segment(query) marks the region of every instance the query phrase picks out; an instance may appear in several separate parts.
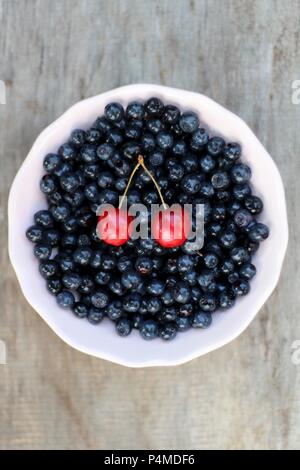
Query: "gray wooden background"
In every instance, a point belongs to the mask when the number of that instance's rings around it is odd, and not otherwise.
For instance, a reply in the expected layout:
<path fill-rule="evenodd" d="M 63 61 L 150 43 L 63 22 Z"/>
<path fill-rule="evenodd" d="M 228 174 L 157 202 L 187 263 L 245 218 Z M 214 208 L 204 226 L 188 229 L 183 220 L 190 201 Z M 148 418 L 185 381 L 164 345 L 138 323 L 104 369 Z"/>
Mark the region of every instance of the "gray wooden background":
<path fill-rule="evenodd" d="M 0 338 L 7 344 L 7 365 L 0 365 L 0 449 L 135 449 L 174 449 L 213 448 L 300 449 L 300 365 L 292 364 L 292 342 L 300 338 L 299 239 L 300 163 L 300 105 L 292 104 L 292 82 L 300 77 L 300 2 L 296 0 L 239 0 L 0 0 L 0 79 L 7 83 L 7 105 L 0 105 L 0 194 L 1 200 L 0 251 Z M 7 255 L 7 196 L 14 176 L 39 132 L 74 102 L 117 86 L 134 82 L 160 83 L 205 93 L 241 116 L 253 129 L 277 162 L 285 183 L 291 232 L 289 248 L 280 282 L 274 294 L 244 334 L 228 346 L 180 367 L 131 370 L 76 352 L 61 341 L 23 299 Z"/>

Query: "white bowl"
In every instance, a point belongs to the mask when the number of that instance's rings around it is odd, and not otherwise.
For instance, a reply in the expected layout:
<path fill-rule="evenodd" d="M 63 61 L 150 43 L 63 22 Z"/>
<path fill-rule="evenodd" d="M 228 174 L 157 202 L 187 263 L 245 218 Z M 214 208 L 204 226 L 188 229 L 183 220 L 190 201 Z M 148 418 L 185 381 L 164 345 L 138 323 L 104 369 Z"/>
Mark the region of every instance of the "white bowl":
<path fill-rule="evenodd" d="M 137 84 L 119 88 L 79 102 L 73 106 L 40 134 L 18 172 L 11 187 L 9 202 L 9 255 L 24 295 L 31 305 L 57 334 L 67 343 L 80 351 L 130 367 L 165 366 L 181 364 L 218 348 L 233 340 L 248 326 L 272 292 L 278 281 L 288 241 L 288 230 L 284 191 L 281 177 L 273 160 L 246 124 L 238 117 L 206 96 L 200 94 L 167 87 L 145 84 Z M 154 95 L 162 98 L 164 102 L 176 104 L 183 110 L 195 110 L 199 116 L 202 125 L 208 128 L 211 134 L 221 134 L 227 140 L 241 142 L 243 153 L 242 159 L 250 165 L 253 173 L 252 182 L 255 194 L 261 196 L 264 202 L 262 221 L 270 227 L 270 235 L 255 255 L 254 262 L 257 268 L 257 274 L 251 283 L 251 290 L 249 294 L 237 301 L 236 305 L 228 311 L 213 314 L 213 325 L 205 330 L 193 329 L 179 335 L 171 342 L 156 340 L 148 342 L 141 339 L 135 330 L 128 338 L 122 338 L 116 335 L 113 324 L 106 319 L 98 326 L 91 325 L 88 321 L 75 318 L 71 312 L 62 310 L 57 306 L 55 298 L 46 291 L 45 282 L 39 274 L 37 262 L 33 255 L 32 244 L 25 238 L 25 231 L 33 222 L 33 213 L 46 206 L 44 197 L 39 188 L 39 181 L 44 172 L 42 163 L 45 155 L 50 152 L 56 152 L 59 146 L 68 139 L 72 130 L 76 128 L 88 128 L 97 117 L 102 114 L 106 104 L 112 101 L 118 101 L 124 105 L 135 99 L 144 100 Z"/>

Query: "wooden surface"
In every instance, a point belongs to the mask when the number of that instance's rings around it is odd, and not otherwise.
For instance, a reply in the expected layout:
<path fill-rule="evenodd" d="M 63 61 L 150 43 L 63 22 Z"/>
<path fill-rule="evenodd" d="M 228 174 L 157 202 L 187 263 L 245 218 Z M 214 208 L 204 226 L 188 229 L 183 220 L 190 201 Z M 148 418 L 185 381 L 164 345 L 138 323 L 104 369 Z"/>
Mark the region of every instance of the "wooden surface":
<path fill-rule="evenodd" d="M 291 343 L 300 338 L 299 239 L 300 105 L 291 104 L 292 81 L 300 78 L 299 60 L 300 56 L 300 1 L 176 0 L 82 0 L 0 0 L 0 79 L 5 80 L 7 88 L 7 105 L 0 105 L 0 128 L 1 262 L 0 337 L 7 344 L 7 365 L 0 365 L 0 449 L 7 449 L 131 449 L 138 448 L 155 449 L 232 448 L 300 449 L 300 367 L 291 362 Z M 14 176 L 39 132 L 74 102 L 117 86 L 134 82 L 160 83 L 205 93 L 241 116 L 252 128 L 277 162 L 285 183 L 291 232 L 289 248 L 280 282 L 274 294 L 244 334 L 228 346 L 180 367 L 131 370 L 76 352 L 62 342 L 23 299 L 7 255 L 7 196 Z"/>

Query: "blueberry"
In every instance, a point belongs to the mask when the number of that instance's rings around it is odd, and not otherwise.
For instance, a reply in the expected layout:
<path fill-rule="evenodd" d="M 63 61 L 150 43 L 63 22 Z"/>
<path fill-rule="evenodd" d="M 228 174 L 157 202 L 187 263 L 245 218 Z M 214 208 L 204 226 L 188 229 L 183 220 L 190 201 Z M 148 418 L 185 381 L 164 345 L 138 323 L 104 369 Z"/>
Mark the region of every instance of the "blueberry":
<path fill-rule="evenodd" d="M 62 161 L 59 155 L 52 153 L 50 153 L 45 156 L 43 163 L 44 168 L 48 173 L 52 173 L 57 170 L 60 166 Z"/>
<path fill-rule="evenodd" d="M 106 161 L 110 159 L 113 155 L 114 151 L 114 149 L 112 145 L 108 143 L 104 143 L 98 146 L 96 151 L 98 158 L 102 161 Z"/>
<path fill-rule="evenodd" d="M 58 267 L 57 263 L 53 260 L 44 260 L 46 261 L 41 261 L 39 267 L 39 271 L 43 278 L 45 279 L 49 279 L 52 277 L 56 276 L 58 273 Z"/>
<path fill-rule="evenodd" d="M 191 134 L 192 133 L 196 130 L 199 125 L 199 119 L 197 115 L 193 112 L 187 112 L 182 114 L 179 120 L 179 125 L 182 131 L 185 133 Z"/>
<path fill-rule="evenodd" d="M 190 317 L 192 315 L 194 308 L 192 303 L 188 303 L 180 306 L 179 311 L 179 315 L 185 317 Z"/>
<path fill-rule="evenodd" d="M 250 180 L 251 176 L 251 170 L 249 166 L 241 163 L 237 163 L 232 167 L 231 172 L 231 177 L 233 182 L 236 183 L 241 184 L 246 183 Z"/>
<path fill-rule="evenodd" d="M 102 133 L 100 134 L 105 134 L 110 130 L 112 126 L 104 116 L 102 117 L 98 117 L 94 123 L 93 123 L 92 127 L 99 130 Z"/>
<path fill-rule="evenodd" d="M 74 145 L 76 147 L 80 147 L 85 143 L 86 139 L 86 133 L 84 130 L 78 129 L 74 129 L 76 130 L 72 131 L 70 139 L 70 143 Z"/>
<path fill-rule="evenodd" d="M 153 150 L 149 155 L 148 160 L 149 164 L 153 167 L 157 167 L 162 165 L 164 162 L 164 156 L 161 150 Z"/>
<path fill-rule="evenodd" d="M 187 148 L 186 144 L 184 140 L 178 140 L 173 144 L 172 149 L 172 153 L 177 156 L 183 156 L 186 154 L 186 150 Z"/>
<path fill-rule="evenodd" d="M 178 257 L 177 262 L 177 267 L 178 271 L 183 273 L 186 272 L 191 271 L 194 267 L 194 262 L 193 258 L 188 255 L 182 255 Z"/>
<path fill-rule="evenodd" d="M 205 173 L 210 173 L 215 168 L 216 164 L 215 160 L 211 155 L 207 154 L 200 158 L 199 162 L 199 166 L 201 170 Z"/>
<path fill-rule="evenodd" d="M 212 271 L 208 270 L 204 270 L 199 274 L 198 278 L 198 282 L 201 288 L 205 291 L 214 280 L 214 275 Z"/>
<path fill-rule="evenodd" d="M 106 142 L 109 144 L 111 144 L 116 147 L 116 146 L 120 145 L 123 141 L 123 136 L 122 132 L 116 129 L 112 129 L 107 133 L 106 138 Z"/>
<path fill-rule="evenodd" d="M 190 140 L 190 146 L 194 151 L 198 151 L 202 150 L 209 140 L 209 136 L 205 129 L 203 128 L 198 128 L 193 133 Z"/>
<path fill-rule="evenodd" d="M 51 213 L 47 210 L 41 210 L 37 212 L 36 212 L 34 216 L 35 225 L 36 224 L 42 226 L 40 227 L 48 228 L 53 226 L 54 221 Z"/>
<path fill-rule="evenodd" d="M 264 224 L 260 223 L 256 223 L 253 228 L 249 231 L 249 239 L 254 242 L 260 242 L 267 238 L 269 235 L 269 231 L 268 227 Z"/>
<path fill-rule="evenodd" d="M 200 191 L 201 186 L 201 182 L 198 176 L 193 174 L 189 174 L 185 176 L 184 176 L 182 180 L 181 181 L 181 187 L 184 192 L 191 195 L 195 194 Z"/>
<path fill-rule="evenodd" d="M 123 273 L 121 279 L 121 281 L 124 287 L 128 289 L 136 289 L 139 285 L 141 281 L 141 277 L 139 273 L 138 273 L 134 271 L 130 270 L 128 271 Z"/>
<path fill-rule="evenodd" d="M 239 265 L 248 261 L 250 257 L 249 254 L 245 248 L 237 246 L 238 247 L 234 247 L 230 252 L 230 255 L 234 263 Z"/>
<path fill-rule="evenodd" d="M 174 288 L 174 297 L 175 301 L 181 304 L 185 304 L 188 303 L 191 298 L 191 289 L 186 284 L 182 282 L 178 282 Z"/>
<path fill-rule="evenodd" d="M 39 243 L 35 245 L 34 250 L 34 255 L 40 260 L 46 260 L 50 258 L 52 250 L 52 247 L 49 245 L 43 243 Z"/>
<path fill-rule="evenodd" d="M 212 313 L 199 311 L 200 312 L 195 313 L 195 314 L 193 317 L 192 323 L 192 327 L 197 328 L 206 328 L 210 326 L 212 322 L 212 315 L 210 314 Z"/>
<path fill-rule="evenodd" d="M 83 294 L 91 294 L 94 289 L 94 283 L 92 278 L 88 275 L 82 275 L 81 278 L 80 284 L 77 291 Z"/>
<path fill-rule="evenodd" d="M 62 189 L 67 192 L 71 193 L 73 192 L 79 187 L 80 183 L 78 175 L 77 175 L 73 173 L 65 173 L 67 174 L 62 175 L 60 179 L 60 184 Z"/>
<path fill-rule="evenodd" d="M 145 133 L 141 138 L 141 149 L 146 153 L 153 152 L 156 146 L 156 142 L 155 138 L 152 134 L 148 133 Z"/>
<path fill-rule="evenodd" d="M 50 211 L 54 219 L 58 222 L 62 222 L 66 221 L 69 217 L 71 213 L 70 207 L 68 203 L 61 203 L 59 204 L 50 206 Z"/>
<path fill-rule="evenodd" d="M 92 128 L 86 132 L 86 141 L 91 144 L 98 144 L 101 138 L 101 133 L 98 129 L 94 129 Z"/>
<path fill-rule="evenodd" d="M 212 175 L 211 179 L 211 183 L 214 189 L 220 190 L 225 189 L 229 186 L 230 182 L 230 179 L 228 173 L 223 171 L 217 171 Z"/>
<path fill-rule="evenodd" d="M 62 279 L 63 284 L 67 289 L 74 290 L 78 289 L 81 283 L 81 277 L 79 274 L 70 272 L 65 274 Z"/>
<path fill-rule="evenodd" d="M 104 271 L 111 271 L 115 269 L 116 265 L 116 260 L 114 256 L 106 254 L 103 254 L 102 257 L 101 266 Z"/>
<path fill-rule="evenodd" d="M 116 324 L 116 330 L 118 334 L 118 335 L 123 337 L 127 336 L 131 333 L 132 329 L 132 323 L 129 319 L 123 318 L 122 318 L 118 320 Z"/>
<path fill-rule="evenodd" d="M 153 279 L 151 280 L 150 280 L 147 286 L 147 292 L 152 295 L 157 296 L 161 296 L 164 290 L 164 283 L 161 281 L 157 279 Z"/>
<path fill-rule="evenodd" d="M 233 281 L 232 287 L 234 294 L 239 296 L 242 295 L 246 295 L 250 290 L 250 286 L 249 282 L 245 279 L 239 279 L 234 282 Z"/>
<path fill-rule="evenodd" d="M 100 285 L 105 285 L 109 283 L 111 279 L 111 275 L 108 272 L 100 271 L 95 275 L 95 282 Z"/>
<path fill-rule="evenodd" d="M 105 117 L 108 121 L 113 123 L 119 121 L 123 118 L 124 114 L 124 110 L 121 104 L 117 103 L 111 103 L 105 106 L 105 108 L 104 113 Z"/>
<path fill-rule="evenodd" d="M 239 270 L 239 275 L 243 278 L 249 280 L 253 278 L 254 277 L 256 273 L 256 269 L 254 265 L 250 263 L 246 263 L 242 264 Z"/>
<path fill-rule="evenodd" d="M 164 130 L 164 127 L 160 119 L 154 118 L 150 119 L 146 122 L 147 129 L 152 132 L 152 134 L 156 135 L 160 132 Z"/>
<path fill-rule="evenodd" d="M 41 242 L 43 239 L 43 228 L 40 226 L 32 225 L 34 226 L 31 226 L 27 229 L 26 234 L 27 239 L 33 243 Z"/>
<path fill-rule="evenodd" d="M 211 269 L 215 268 L 218 264 L 219 260 L 217 255 L 216 254 L 212 252 L 207 252 L 203 257 L 203 262 L 206 267 L 207 268 Z"/>
<path fill-rule="evenodd" d="M 234 185 L 232 189 L 232 193 L 235 198 L 239 200 L 243 200 L 244 199 L 251 194 L 251 190 L 250 186 L 246 183 L 242 184 L 238 184 Z"/>
<path fill-rule="evenodd" d="M 216 299 L 214 295 L 209 293 L 205 293 L 200 297 L 199 302 L 199 306 L 202 311 L 209 312 L 213 312 L 216 310 L 217 306 L 217 304 Z"/>
<path fill-rule="evenodd" d="M 51 277 L 47 282 L 47 287 L 50 293 L 54 295 L 56 295 L 61 291 L 63 286 L 62 285 L 61 281 L 59 278 Z"/>
<path fill-rule="evenodd" d="M 151 320 L 149 319 L 141 323 L 139 331 L 143 339 L 148 340 L 154 339 L 158 336 L 159 330 L 158 324 L 155 320 Z"/>
<path fill-rule="evenodd" d="M 172 305 L 175 301 L 174 299 L 173 290 L 169 289 L 165 289 L 161 296 L 161 298 L 163 305 L 168 306 Z M 175 314 L 176 316 L 176 312 L 175 310 Z"/>
<path fill-rule="evenodd" d="M 215 136 L 210 139 L 209 140 L 207 144 L 207 149 L 208 153 L 214 157 L 216 157 L 221 154 L 224 148 L 225 142 L 223 138 Z"/>
<path fill-rule="evenodd" d="M 251 195 L 252 196 L 249 196 L 244 199 L 244 203 L 245 207 L 252 215 L 256 215 L 261 213 L 263 209 L 263 203 L 261 199 L 259 197 Z"/>
<path fill-rule="evenodd" d="M 85 196 L 89 201 L 94 202 L 96 203 L 100 201 L 99 195 L 98 188 L 97 184 L 93 182 L 85 186 L 84 193 Z"/>
<path fill-rule="evenodd" d="M 240 157 L 241 153 L 241 146 L 237 143 L 229 143 L 224 147 L 223 152 L 226 158 L 230 161 L 235 161 Z"/>
<path fill-rule="evenodd" d="M 122 302 L 118 300 L 113 300 L 115 301 L 110 302 L 107 307 L 107 314 L 110 319 L 114 321 L 119 319 L 120 318 L 121 318 L 123 311 Z"/>
<path fill-rule="evenodd" d="M 177 334 L 178 328 L 175 322 L 168 322 L 160 327 L 159 330 L 159 336 L 164 340 L 171 340 L 175 338 Z"/>
<path fill-rule="evenodd" d="M 162 113 L 164 109 L 164 105 L 160 99 L 156 97 L 151 97 L 153 98 L 148 99 L 145 104 L 144 107 L 145 111 L 148 116 L 160 116 Z"/>
<path fill-rule="evenodd" d="M 66 309 L 71 308 L 74 306 L 75 302 L 75 298 L 73 294 L 69 291 L 64 290 L 59 293 L 58 293 L 56 297 L 57 303 L 60 307 Z"/>
<path fill-rule="evenodd" d="M 124 157 L 128 160 L 132 161 L 137 159 L 137 158 L 141 152 L 141 150 L 140 145 L 135 142 L 128 142 L 127 144 L 123 145 L 122 149 L 122 153 Z"/>
<path fill-rule="evenodd" d="M 165 106 L 162 116 L 162 119 L 166 124 L 171 125 L 177 123 L 179 119 L 180 115 L 180 111 L 176 106 L 172 105 L 169 105 Z"/>
<path fill-rule="evenodd" d="M 163 150 L 166 150 L 171 148 L 173 144 L 173 137 L 171 133 L 164 131 L 162 131 L 158 133 L 156 138 L 158 146 Z"/>
<path fill-rule="evenodd" d="M 187 317 L 177 317 L 175 321 L 179 332 L 183 332 L 186 331 L 191 328 L 191 319 Z"/>
<path fill-rule="evenodd" d="M 90 306 L 88 310 L 87 318 L 90 323 L 94 325 L 98 324 L 103 320 L 104 316 L 104 310 L 102 309 L 95 308 L 94 306 Z"/>
<path fill-rule="evenodd" d="M 42 192 L 47 195 L 53 194 L 56 191 L 57 187 L 57 181 L 54 175 L 51 175 L 48 174 L 44 175 L 40 182 L 40 187 Z"/>
<path fill-rule="evenodd" d="M 103 291 L 97 290 L 99 291 L 95 291 L 91 297 L 91 301 L 94 307 L 99 308 L 103 308 L 107 306 L 109 301 L 109 296 Z"/>
<path fill-rule="evenodd" d="M 126 289 L 124 285 L 122 284 L 121 280 L 117 279 L 118 278 L 115 278 L 111 279 L 108 285 L 110 290 L 116 295 L 120 297 L 123 296 L 126 291 Z M 135 290 L 137 290 L 139 289 L 141 284 L 138 284 Z"/>
<path fill-rule="evenodd" d="M 144 107 L 142 103 L 134 101 L 134 102 L 129 103 L 126 109 L 126 118 L 129 119 L 143 119 L 144 115 Z"/>
<path fill-rule="evenodd" d="M 185 172 L 184 173 L 184 168 L 182 165 L 178 164 L 175 164 L 169 171 L 169 175 L 168 173 L 169 180 L 173 183 L 179 182 L 183 177 Z"/>
<path fill-rule="evenodd" d="M 252 222 L 253 218 L 250 212 L 246 209 L 240 209 L 236 211 L 234 215 L 234 221 L 237 226 L 241 228 L 245 228 L 246 227 Z"/>
<path fill-rule="evenodd" d="M 233 273 L 235 268 L 234 262 L 230 259 L 224 259 L 220 267 L 221 270 L 223 274 L 227 275 Z"/>
<path fill-rule="evenodd" d="M 209 182 L 205 182 L 202 184 L 200 184 L 200 189 L 199 191 L 201 195 L 205 197 L 210 198 L 214 196 L 214 189 L 211 183 Z"/>
<path fill-rule="evenodd" d="M 76 264 L 77 263 L 79 265 L 84 266 L 88 265 L 91 259 L 93 251 L 88 247 L 80 247 L 76 249 L 73 255 L 73 258 Z"/>
<path fill-rule="evenodd" d="M 235 244 L 237 240 L 235 233 L 229 230 L 225 230 L 220 236 L 220 241 L 222 245 L 226 248 L 232 248 Z"/>
<path fill-rule="evenodd" d="M 131 313 L 135 313 L 139 311 L 141 304 L 141 297 L 139 294 L 135 293 L 131 293 L 126 296 L 125 297 L 123 301 L 123 307 L 124 311 Z"/>
<path fill-rule="evenodd" d="M 145 257 L 138 257 L 135 264 L 135 268 L 139 274 L 144 275 L 149 275 L 151 272 L 153 268 L 153 262 L 151 258 Z"/>
<path fill-rule="evenodd" d="M 221 293 L 218 298 L 218 304 L 221 309 L 226 309 L 230 308 L 234 305 L 235 301 L 235 299 L 233 295 L 225 291 Z"/>
<path fill-rule="evenodd" d="M 72 310 L 75 316 L 76 316 L 79 318 L 84 318 L 87 316 L 88 312 L 88 308 L 84 303 L 80 302 L 75 302 L 75 303 L 72 308 Z"/>

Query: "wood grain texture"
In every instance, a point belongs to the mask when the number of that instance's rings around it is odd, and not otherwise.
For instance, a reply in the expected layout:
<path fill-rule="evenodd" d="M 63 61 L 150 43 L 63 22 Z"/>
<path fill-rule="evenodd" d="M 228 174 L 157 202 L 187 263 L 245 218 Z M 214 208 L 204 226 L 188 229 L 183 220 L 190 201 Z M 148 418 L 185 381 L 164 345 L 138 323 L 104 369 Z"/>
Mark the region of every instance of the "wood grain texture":
<path fill-rule="evenodd" d="M 291 343 L 300 337 L 299 303 L 300 225 L 299 145 L 300 106 L 291 103 L 292 81 L 300 78 L 299 62 L 300 58 L 300 2 L 296 0 L 279 1 L 275 0 L 177 0 L 0 0 L 0 78 L 7 84 L 7 105 L 0 105 L 0 220 L 0 289 L 0 338 L 7 344 L 7 365 L 0 365 L 0 449 L 140 449 L 206 449 L 210 448 L 233 449 L 300 449 L 300 367 L 291 362 Z M 160 83 L 205 93 L 245 119 L 274 158 L 284 179 L 291 225 L 290 243 L 281 280 L 274 294 L 244 334 L 228 346 L 180 367 L 131 370 L 76 352 L 62 342 L 30 307 L 22 296 L 8 259 L 6 211 L 8 192 L 14 176 L 39 132 L 74 102 L 117 86 L 136 82 Z"/>

